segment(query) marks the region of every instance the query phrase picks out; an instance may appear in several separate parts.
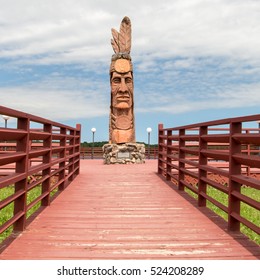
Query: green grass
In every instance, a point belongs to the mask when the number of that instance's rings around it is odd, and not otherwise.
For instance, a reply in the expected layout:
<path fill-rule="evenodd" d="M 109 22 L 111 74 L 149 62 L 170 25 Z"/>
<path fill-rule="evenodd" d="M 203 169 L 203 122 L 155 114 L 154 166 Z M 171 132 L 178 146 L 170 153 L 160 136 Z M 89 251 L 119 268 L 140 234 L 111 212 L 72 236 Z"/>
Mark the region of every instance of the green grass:
<path fill-rule="evenodd" d="M 260 211 L 257 210 L 253 208 L 242 202 L 241 203 L 241 216 L 258 226 L 260 226 Z M 224 193 L 218 190 L 217 190 L 210 186 L 208 186 L 207 189 L 207 194 L 212 197 L 219 202 L 226 206 L 228 205 L 228 198 L 227 194 Z M 241 189 L 241 193 L 255 200 L 256 201 L 260 202 L 260 191 L 258 190 L 246 187 L 243 186 Z M 240 228 L 241 232 L 247 236 L 259 245 L 260 245 L 260 236 L 256 233 L 244 225 L 242 223 Z M 228 219 L 228 214 L 212 203 L 208 201 L 207 202 L 207 207 L 213 211 L 227 221 Z M 193 193 L 193 192 L 186 188 L 185 187 L 185 191 L 190 195 L 196 199 L 197 199 L 197 195 Z"/>
<path fill-rule="evenodd" d="M 2 225 L 8 220 L 12 217 L 13 213 L 14 203 L 10 203 L 10 204 L 1 210 L 0 211 L 0 225 Z M 14 193 L 14 187 L 10 186 L 0 189 L 0 202 Z M 8 236 L 9 236 L 13 229 L 13 227 L 9 227 L 6 231 L 1 234 L 0 235 L 0 242 L 6 238 Z"/>
<path fill-rule="evenodd" d="M 0 225 L 2 225 L 11 218 L 12 218 L 14 209 L 14 204 L 13 202 L 1 210 L 0 211 Z M 42 189 L 41 185 L 38 185 L 27 193 L 27 205 L 33 201 L 40 195 L 41 195 Z M 2 201 L 14 193 L 14 188 L 13 186 L 9 186 L 4 188 L 0 189 L 0 201 Z M 41 205 L 41 202 L 38 202 L 38 203 L 28 210 L 26 216 L 27 220 L 36 210 L 38 210 Z M 7 237 L 11 234 L 13 230 L 13 226 L 11 226 L 5 231 L 1 234 L 0 235 L 0 243 Z M 52 196 L 57 192 L 57 188 L 55 190 L 51 192 L 51 196 Z"/>

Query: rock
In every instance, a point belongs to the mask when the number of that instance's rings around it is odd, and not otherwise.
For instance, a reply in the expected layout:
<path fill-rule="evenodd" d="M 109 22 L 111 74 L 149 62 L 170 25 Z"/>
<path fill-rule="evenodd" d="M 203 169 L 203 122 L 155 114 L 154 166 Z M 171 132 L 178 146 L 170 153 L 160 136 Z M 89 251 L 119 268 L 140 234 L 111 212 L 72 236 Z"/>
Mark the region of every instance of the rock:
<path fill-rule="evenodd" d="M 110 163 L 113 163 L 111 164 L 116 163 L 116 159 L 113 157 L 110 158 Z"/>
<path fill-rule="evenodd" d="M 104 164 L 130 164 L 141 163 L 145 163 L 145 148 L 144 144 L 132 143 L 126 143 L 124 144 L 105 144 L 102 148 L 104 153 L 103 156 L 104 160 Z M 118 153 L 120 153 L 120 157 L 119 159 Z"/>

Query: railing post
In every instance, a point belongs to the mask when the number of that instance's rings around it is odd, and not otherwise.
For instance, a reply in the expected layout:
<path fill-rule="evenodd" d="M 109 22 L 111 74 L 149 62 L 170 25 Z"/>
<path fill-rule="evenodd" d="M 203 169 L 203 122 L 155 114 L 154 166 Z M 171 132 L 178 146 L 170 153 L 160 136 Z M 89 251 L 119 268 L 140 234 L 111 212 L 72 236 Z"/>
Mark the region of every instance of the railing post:
<path fill-rule="evenodd" d="M 185 159 L 185 152 L 181 149 L 185 147 L 185 139 L 184 141 L 181 137 L 185 135 L 185 129 L 180 129 L 179 132 L 179 156 L 178 154 L 179 160 L 179 166 L 178 183 L 178 190 L 183 191 L 184 189 L 184 184 L 181 182 L 184 181 L 185 175 L 181 170 L 183 168 L 185 168 L 185 163 L 180 160 Z"/>
<path fill-rule="evenodd" d="M 68 180 L 71 182 L 72 180 L 73 182 L 74 176 L 74 167 L 75 169 L 74 165 L 75 161 L 74 155 L 75 151 L 75 134 L 76 134 L 74 129 L 72 130 L 70 130 L 70 135 L 73 136 L 70 141 L 70 150 L 69 154 L 74 156 L 72 157 L 70 157 L 69 162 L 69 172 L 70 176 Z"/>
<path fill-rule="evenodd" d="M 62 138 L 60 140 L 60 145 L 62 148 L 62 149 L 59 155 L 62 160 L 59 164 L 59 168 L 62 170 L 59 173 L 59 181 L 63 181 L 62 182 L 59 186 L 59 191 L 60 191 L 64 190 L 65 186 L 65 174 L 66 156 L 66 145 L 67 139 L 66 137 L 67 129 L 63 127 L 60 128 L 60 133 L 62 136 Z"/>
<path fill-rule="evenodd" d="M 167 130 L 167 141 L 166 158 L 166 180 L 169 181 L 171 180 L 171 169 L 172 171 L 171 164 L 172 161 L 171 156 L 172 151 L 171 147 L 172 143 L 172 139 L 169 138 L 172 136 L 172 130 Z"/>
<path fill-rule="evenodd" d="M 163 174 L 163 169 L 162 171 L 163 166 L 163 162 L 162 161 L 163 155 L 161 153 L 163 152 L 163 148 L 162 143 L 163 145 L 163 139 L 160 137 L 163 136 L 163 124 L 159 124 L 158 127 L 158 174 Z"/>
<path fill-rule="evenodd" d="M 251 152 L 251 148 L 250 144 L 247 144 L 247 155 L 249 155 L 250 157 Z M 247 176 L 250 176 L 250 172 L 251 174 L 250 170 L 250 166 L 247 166 L 246 168 L 247 172 Z M 251 131 L 247 129 L 246 132 L 246 134 L 249 134 L 250 132 Z"/>
<path fill-rule="evenodd" d="M 14 216 L 16 215 L 20 215 L 20 218 L 15 222 L 14 227 L 14 231 L 22 231 L 25 229 L 26 223 L 26 217 L 27 199 L 26 201 L 27 193 L 27 181 L 29 164 L 28 157 L 29 159 L 28 153 L 29 155 L 29 140 L 30 142 L 29 136 L 30 120 L 27 118 L 18 118 L 17 129 L 25 130 L 26 132 L 26 136 L 21 139 L 20 138 L 17 142 L 16 151 L 19 152 L 24 152 L 26 156 L 23 156 L 23 159 L 16 162 L 16 166 L 15 171 L 17 173 L 23 173 L 25 174 L 24 179 L 15 183 L 15 193 L 19 193 L 17 192 L 22 191 L 24 192 L 19 198 L 14 201 Z"/>
<path fill-rule="evenodd" d="M 76 174 L 77 176 L 80 172 L 80 150 L 81 146 L 80 148 L 81 141 L 80 143 L 81 130 L 81 126 L 82 125 L 78 124 L 76 126 L 76 132 L 75 137 L 76 137 L 75 141 L 76 149 L 75 147 L 75 152 L 79 153 L 78 156 L 78 160 L 76 164 L 77 172 L 76 170 Z"/>
<path fill-rule="evenodd" d="M 228 229 L 232 231 L 239 231 L 240 229 L 240 222 L 232 216 L 233 213 L 240 214 L 240 200 L 233 195 L 232 194 L 233 191 L 241 192 L 241 184 L 232 180 L 232 175 L 240 175 L 241 173 L 241 164 L 236 161 L 233 157 L 234 154 L 242 152 L 241 151 L 241 143 L 237 141 L 232 137 L 236 133 L 241 133 L 242 129 L 242 125 L 241 122 L 237 122 L 239 123 L 231 123 L 230 126 L 230 140 L 229 163 L 229 175 L 228 206 Z"/>
<path fill-rule="evenodd" d="M 198 176 L 199 174 L 198 183 L 198 205 L 199 207 L 203 207 L 206 206 L 206 199 L 202 194 L 202 193 L 206 193 L 207 189 L 207 185 L 202 179 L 202 177 L 206 177 L 208 172 L 202 169 L 201 168 L 202 165 L 207 165 L 207 159 L 202 152 L 202 150 L 207 149 L 207 142 L 203 140 L 202 136 L 207 134 L 208 132 L 208 128 L 207 126 L 203 126 L 199 128 L 199 167 Z"/>
<path fill-rule="evenodd" d="M 52 144 L 52 125 L 50 124 L 44 124 L 44 132 L 48 133 L 50 135 L 44 140 L 43 145 L 43 147 L 49 150 L 43 157 L 43 162 L 44 164 L 48 164 L 48 167 L 42 171 L 43 178 L 44 176 L 48 177 L 43 181 L 42 186 L 42 193 L 48 193 L 48 195 L 44 197 L 41 204 L 43 205 L 41 206 L 49 206 L 50 204 L 50 194 L 51 180 L 50 175 L 51 177 L 51 169 L 52 151 L 51 152 Z"/>

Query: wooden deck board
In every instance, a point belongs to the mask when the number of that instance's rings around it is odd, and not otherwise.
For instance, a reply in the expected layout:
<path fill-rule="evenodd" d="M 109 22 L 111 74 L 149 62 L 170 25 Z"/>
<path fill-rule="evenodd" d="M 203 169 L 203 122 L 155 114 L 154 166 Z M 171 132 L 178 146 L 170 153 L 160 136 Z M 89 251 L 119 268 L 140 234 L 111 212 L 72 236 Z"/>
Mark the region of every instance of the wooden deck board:
<path fill-rule="evenodd" d="M 141 165 L 103 165 L 102 160 L 81 160 L 81 173 L 69 187 L 26 228 L 0 255 L 0 259 L 260 259 L 260 248 L 239 233 L 227 234 L 225 222 L 207 209 L 203 208 L 199 209 L 195 207 L 191 198 L 185 194 L 181 195 L 173 189 L 156 174 L 157 161 L 151 160 Z"/>

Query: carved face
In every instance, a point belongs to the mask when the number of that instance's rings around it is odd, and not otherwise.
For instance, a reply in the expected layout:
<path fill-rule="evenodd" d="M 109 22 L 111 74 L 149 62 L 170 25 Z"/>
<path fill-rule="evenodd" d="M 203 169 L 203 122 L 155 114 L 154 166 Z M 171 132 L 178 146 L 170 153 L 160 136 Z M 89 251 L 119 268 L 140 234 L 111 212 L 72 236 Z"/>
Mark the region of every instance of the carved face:
<path fill-rule="evenodd" d="M 124 109 L 131 108 L 133 105 L 133 84 L 132 73 L 130 72 L 124 73 L 122 74 L 117 72 L 113 72 L 111 78 L 111 82 L 112 102 L 112 106 L 117 108 L 120 109 Z"/>

